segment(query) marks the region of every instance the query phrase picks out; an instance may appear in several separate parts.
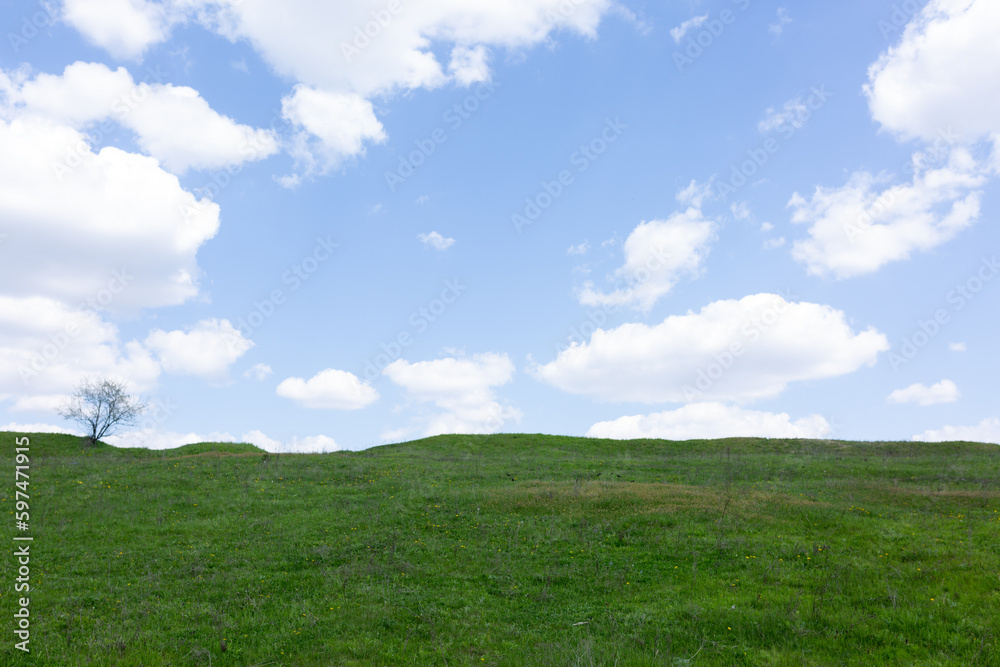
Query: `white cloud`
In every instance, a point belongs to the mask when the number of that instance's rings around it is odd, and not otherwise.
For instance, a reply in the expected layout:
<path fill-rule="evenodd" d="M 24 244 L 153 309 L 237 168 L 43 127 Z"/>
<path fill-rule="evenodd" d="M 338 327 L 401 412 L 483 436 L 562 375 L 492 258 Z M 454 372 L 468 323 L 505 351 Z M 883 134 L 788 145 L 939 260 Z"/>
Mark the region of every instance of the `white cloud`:
<path fill-rule="evenodd" d="M 585 241 L 577 245 L 571 245 L 567 250 L 567 255 L 583 255 L 587 253 L 591 247 L 589 242 Z"/>
<path fill-rule="evenodd" d="M 10 410 L 14 412 L 52 413 L 58 411 L 59 407 L 64 404 L 70 394 L 50 394 L 46 395 L 23 395 L 18 397 Z"/>
<path fill-rule="evenodd" d="M 955 383 L 949 380 L 943 380 L 929 387 L 921 383 L 916 383 L 905 388 L 893 391 L 887 397 L 888 402 L 897 404 L 908 403 L 916 403 L 923 406 L 954 402 L 958 400 L 960 393 Z"/>
<path fill-rule="evenodd" d="M 307 436 L 303 438 L 293 437 L 285 442 L 271 438 L 259 430 L 252 430 L 243 434 L 239 439 L 227 432 L 215 432 L 205 433 L 150 430 L 127 432 L 105 438 L 107 443 L 117 447 L 139 447 L 155 450 L 174 449 L 185 445 L 205 442 L 218 443 L 228 443 L 243 442 L 251 444 L 271 453 L 324 453 L 341 449 L 334 439 L 324 435 Z"/>
<path fill-rule="evenodd" d="M 931 0 L 906 28 L 900 42 L 886 51 L 869 69 L 869 81 L 864 88 L 874 120 L 901 139 L 920 139 L 935 144 L 913 155 L 912 182 L 884 188 L 885 178 L 858 171 L 842 188 L 818 188 L 810 203 L 796 193 L 789 205 L 795 208 L 794 220 L 811 224 L 809 239 L 794 243 L 793 256 L 806 265 L 810 273 L 844 278 L 869 273 L 887 263 L 909 258 L 914 251 L 926 251 L 951 239 L 979 219 L 980 188 L 1000 163 L 1000 98 L 1000 40 L 995 39 L 1000 25 L 1000 4 L 986 0 Z M 995 141 L 994 165 L 976 161 L 971 149 L 979 140 Z M 936 164 L 949 152 L 947 164 Z"/>
<path fill-rule="evenodd" d="M 232 435 L 226 432 L 217 432 L 203 433 L 191 432 L 185 433 L 150 429 L 124 432 L 106 437 L 104 441 L 113 446 L 125 448 L 144 448 L 154 450 L 174 449 L 185 445 L 206 442 L 232 443 L 236 441 Z"/>
<path fill-rule="evenodd" d="M 824 438 L 831 433 L 830 424 L 821 415 L 811 415 L 793 422 L 788 414 L 754 411 L 718 403 L 694 403 L 675 410 L 645 415 L 626 416 L 615 420 L 596 423 L 587 432 L 587 437 L 622 439 L 652 438 L 678 440 L 736 437 L 802 438 Z"/>
<path fill-rule="evenodd" d="M 794 242 L 792 256 L 806 267 L 810 274 L 825 276 L 831 274 L 840 279 L 871 273 L 890 262 L 907 259 L 916 251 L 927 251 L 951 239 L 979 219 L 981 188 L 986 179 L 975 160 L 965 149 L 953 149 L 946 165 L 931 167 L 924 163 L 924 154 L 914 155 L 914 176 L 910 183 L 883 187 L 886 177 L 876 177 L 867 172 L 857 172 L 840 188 L 818 187 L 809 201 L 796 192 L 787 205 L 793 209 L 792 222 L 809 225 L 809 238 Z"/>
<path fill-rule="evenodd" d="M 62 18 L 74 27 L 92 43 L 107 50 L 113 55 L 120 58 L 138 58 L 151 46 L 165 40 L 168 35 L 172 19 L 165 5 L 144 0 L 64 0 Z"/>
<path fill-rule="evenodd" d="M 421 233 L 416 236 L 423 243 L 425 247 L 435 249 L 439 251 L 444 251 L 451 247 L 455 242 L 455 238 L 445 237 L 436 231 L 428 233 Z"/>
<path fill-rule="evenodd" d="M 777 9 L 777 22 L 769 25 L 768 28 L 771 33 L 778 37 L 782 34 L 785 26 L 793 21 L 790 16 L 786 8 L 782 7 Z"/>
<path fill-rule="evenodd" d="M 467 86 L 473 83 L 484 82 L 490 80 L 489 55 L 485 46 L 481 45 L 470 47 L 461 45 L 453 47 L 449 64 L 449 74 L 458 84 Z"/>
<path fill-rule="evenodd" d="M 699 27 L 708 19 L 708 14 L 700 16 L 694 17 L 684 22 L 678 26 L 670 30 L 670 34 L 676 44 L 680 44 L 683 38 L 691 29 Z"/>
<path fill-rule="evenodd" d="M 962 342 L 954 342 L 949 344 L 949 350 L 956 352 L 965 352 L 967 349 L 966 343 Z"/>
<path fill-rule="evenodd" d="M 5 261 L 0 264 L 0 284 L 4 284 L 4 305 L 0 325 L 0 400 L 13 400 L 12 410 L 51 411 L 84 376 L 110 376 L 126 381 L 132 390 L 143 391 L 155 385 L 162 366 L 140 341 L 121 341 L 117 327 L 101 318 L 183 303 L 199 295 L 196 253 L 219 229 L 219 207 L 207 199 L 200 200 L 181 187 L 176 176 L 163 170 L 155 159 L 108 146 L 97 149 L 80 129 L 115 114 L 115 105 L 137 89 L 125 71 L 77 62 L 58 76 L 40 75 L 30 80 L 26 72 L 0 76 L 0 217 L 6 226 Z"/>
<path fill-rule="evenodd" d="M 779 111 L 770 106 L 766 111 L 765 116 L 758 124 L 758 130 L 762 133 L 766 133 L 786 127 L 797 129 L 801 129 L 813 113 L 811 109 L 804 103 L 801 97 L 797 97 L 786 102 Z"/>
<path fill-rule="evenodd" d="M 272 131 L 252 129 L 218 113 L 192 88 L 160 83 L 135 83 L 124 67 L 113 71 L 102 64 L 77 62 L 67 66 L 62 75 L 40 74 L 33 79 L 9 86 L 4 95 L 6 108 L 3 113 L 12 118 L 21 115 L 39 115 L 53 121 L 80 129 L 104 121 L 114 121 L 136 133 L 139 146 L 173 173 L 182 174 L 189 169 L 217 168 L 265 158 L 278 151 L 277 137 Z"/>
<path fill-rule="evenodd" d="M 740 220 L 744 220 L 751 217 L 751 212 L 747 203 L 745 202 L 738 202 L 731 204 L 730 209 L 735 219 Z"/>
<path fill-rule="evenodd" d="M 337 451 L 341 449 L 334 439 L 324 435 L 307 436 L 303 438 L 293 437 L 287 441 L 280 441 L 269 437 L 257 429 L 242 434 L 241 441 L 254 445 L 271 453 L 323 453 Z"/>
<path fill-rule="evenodd" d="M 408 426 L 398 428 L 385 430 L 381 435 L 382 442 L 400 442 L 404 441 L 412 435 L 415 431 L 412 427 Z"/>
<path fill-rule="evenodd" d="M 365 154 L 365 141 L 380 143 L 387 139 L 382 125 L 375 116 L 372 103 L 357 94 L 324 91 L 300 84 L 295 86 L 292 93 L 282 99 L 282 116 L 300 129 L 295 138 L 295 144 L 291 151 L 306 175 L 325 173 L 337 167 L 346 159 Z"/>
<path fill-rule="evenodd" d="M 140 83 L 133 94 L 140 102 L 121 119 L 122 123 L 137 133 L 139 145 L 147 152 L 161 161 L 166 168 L 175 173 L 182 174 L 190 169 L 207 169 L 224 167 L 262 159 L 278 152 L 277 136 L 272 132 L 243 125 L 214 111 L 196 90 L 189 87 Z"/>
<path fill-rule="evenodd" d="M 273 373 L 272 369 L 268 364 L 262 363 L 257 363 L 244 372 L 243 377 L 248 379 L 252 379 L 260 382 Z"/>
<path fill-rule="evenodd" d="M 277 178 L 282 185 L 293 188 L 305 177 L 330 171 L 347 158 L 363 154 L 365 143 L 385 141 L 385 135 L 369 100 L 420 88 L 437 88 L 451 81 L 463 86 L 490 79 L 490 48 L 521 50 L 550 41 L 555 31 L 568 31 L 593 39 L 602 18 L 615 4 L 610 0 L 513 0 L 503 3 L 456 3 L 451 0 L 429 0 L 416 6 L 394 0 L 360 0 L 334 3 L 311 0 L 219 2 L 215 0 L 167 0 L 162 4 L 139 0 L 68 0 L 65 19 L 93 42 L 124 57 L 136 57 L 152 45 L 164 41 L 173 25 L 191 20 L 232 40 L 248 42 L 277 73 L 298 83 L 282 103 L 286 118 L 301 128 L 290 145 L 300 172 Z M 446 69 L 438 59 L 439 53 L 449 53 Z"/>
<path fill-rule="evenodd" d="M 418 88 L 436 88 L 450 81 L 465 85 L 490 79 L 489 48 L 523 49 L 546 41 L 554 30 L 565 29 L 592 38 L 602 16 L 612 7 L 612 0 L 514 0 L 504 3 L 455 3 L 450 0 L 430 0 L 417 6 L 382 0 L 359 0 L 347 3 L 332 3 L 315 0 L 292 0 L 278 4 L 262 2 L 219 3 L 195 0 L 201 23 L 233 40 L 247 40 L 278 73 L 300 83 L 286 100 L 286 117 L 306 129 L 297 138 L 295 152 L 304 175 L 328 172 L 346 158 L 363 154 L 365 142 L 381 142 L 386 138 L 368 100 Z M 449 57 L 447 72 L 437 56 L 444 48 Z M 292 187 L 298 179 L 293 174 L 278 181 Z"/>
<path fill-rule="evenodd" d="M 0 282 L 11 296 L 46 296 L 74 304 L 98 297 L 113 285 L 128 284 L 100 307 L 121 310 L 180 304 L 198 294 L 196 254 L 200 246 L 216 234 L 219 224 L 219 207 L 206 199 L 199 200 L 180 187 L 177 177 L 162 170 L 154 159 L 107 147 L 93 153 L 80 131 L 34 117 L 20 117 L 8 123 L 0 119 L 0 217 L 9 236 L 5 261 L 0 264 Z"/>
<path fill-rule="evenodd" d="M 778 237 L 780 238 L 766 240 L 763 244 L 763 248 L 769 250 L 778 248 L 782 246 L 786 243 L 786 239 L 783 237 Z"/>
<path fill-rule="evenodd" d="M 507 421 L 520 418 L 520 412 L 497 401 L 493 388 L 511 382 L 515 368 L 506 354 L 485 353 L 468 358 L 451 357 L 414 363 L 399 359 L 385 367 L 383 374 L 406 391 L 408 396 L 417 403 L 432 403 L 445 412 L 432 415 L 426 419 L 423 431 L 426 436 L 444 433 L 484 433 L 495 432 Z M 407 431 L 398 429 L 393 434 L 399 438 Z"/>
<path fill-rule="evenodd" d="M 246 442 L 266 451 L 273 452 L 282 446 L 282 442 L 271 438 L 259 430 L 252 430 L 243 434 L 241 439 Z"/>
<path fill-rule="evenodd" d="M 301 438 L 294 437 L 289 441 L 285 442 L 282 447 L 277 450 L 268 450 L 270 451 L 304 453 L 323 453 L 341 450 L 341 448 L 333 438 L 323 435 L 315 435 Z"/>
<path fill-rule="evenodd" d="M 375 402 L 379 397 L 377 390 L 350 372 L 334 369 L 326 369 L 321 371 L 307 381 L 297 377 L 288 378 L 279 384 L 276 391 L 278 395 L 295 401 L 308 408 L 346 410 L 354 410 L 363 408 Z"/>
<path fill-rule="evenodd" d="M 399 8 L 394 12 L 384 0 L 359 0 L 348 3 L 331 3 L 318 0 L 292 0 L 278 4 L 262 2 L 218 3 L 198 2 L 205 11 L 203 21 L 234 40 L 247 39 L 278 72 L 305 84 L 331 91 L 350 92 L 369 97 L 404 89 L 441 86 L 452 77 L 459 83 L 482 79 L 485 73 L 485 47 L 521 49 L 545 42 L 553 31 L 563 29 L 593 38 L 600 19 L 614 4 L 608 0 L 513 0 L 503 3 L 457 3 L 446 0 L 431 0 L 412 6 L 404 2 L 390 3 Z M 441 46 L 451 46 L 448 76 L 434 53 L 442 53 Z"/>
<path fill-rule="evenodd" d="M 913 440 L 928 442 L 955 441 L 964 441 L 1000 444 L 1000 418 L 988 418 L 974 426 L 945 426 L 938 430 L 928 430 L 921 434 L 913 436 Z"/>
<path fill-rule="evenodd" d="M 714 176 L 704 183 L 699 183 L 694 179 L 688 185 L 676 194 L 677 202 L 700 210 L 704 201 L 712 198 L 712 191 L 714 180 Z"/>
<path fill-rule="evenodd" d="M 253 342 L 247 339 L 227 320 L 210 319 L 201 321 L 184 331 L 177 330 L 166 332 L 158 329 L 151 331 L 145 340 L 146 347 L 156 352 L 165 371 L 171 373 L 192 374 L 214 382 L 226 380 L 229 366 L 253 346 Z"/>
<path fill-rule="evenodd" d="M 131 94 L 135 89 L 134 80 L 123 66 L 113 71 L 104 64 L 79 61 L 66 66 L 61 76 L 41 72 L 31 79 L 26 78 L 6 89 L 4 96 L 7 108 L 4 115 L 10 118 L 21 113 L 35 113 L 57 122 L 79 128 L 104 119 L 114 113 L 119 116 L 128 112 L 130 105 L 136 103 Z"/>
<path fill-rule="evenodd" d="M 4 425 L 0 426 L 0 431 L 17 433 L 21 434 L 28 433 L 45 433 L 74 434 L 72 430 L 61 426 L 57 426 L 43 423 L 23 423 L 11 422 Z"/>
<path fill-rule="evenodd" d="M 943 131 L 955 131 L 970 141 L 1000 133 L 1000 39 L 1000 4 L 992 0 L 931 0 L 907 27 L 899 43 L 888 50 L 869 68 L 869 81 L 865 88 L 873 118 L 885 128 L 905 138 L 919 137 L 930 142 Z"/>
<path fill-rule="evenodd" d="M 768 222 L 764 222 L 761 226 L 760 231 L 765 233 L 771 231 L 775 228 L 773 224 Z"/>
<path fill-rule="evenodd" d="M 10 410 L 18 411 L 52 412 L 72 391 L 83 377 L 104 376 L 126 381 L 132 391 L 145 391 L 153 387 L 161 371 L 160 366 L 145 347 L 135 341 L 122 343 L 116 326 L 104 321 L 93 311 L 68 306 L 56 300 L 42 297 L 12 297 L 0 295 L 0 401 L 13 400 Z"/>
<path fill-rule="evenodd" d="M 588 395 L 607 401 L 631 401 L 645 403 L 715 401 L 745 401 L 777 396 L 792 382 L 838 377 L 876 363 L 878 353 L 890 349 L 886 337 L 872 328 L 857 334 L 852 331 L 843 312 L 828 306 L 802 302 L 790 303 L 774 294 L 754 294 L 738 300 L 715 301 L 696 313 L 669 316 L 657 326 L 631 322 L 609 330 L 598 329 L 587 343 L 575 343 L 561 352 L 553 362 L 530 369 L 534 376 L 567 392 Z"/>
<path fill-rule="evenodd" d="M 586 282 L 578 294 L 579 303 L 590 306 L 629 304 L 642 311 L 649 311 L 660 298 L 669 292 L 683 276 L 698 276 L 709 249 L 709 243 L 716 238 L 716 223 L 703 218 L 700 210 L 690 207 L 685 213 L 676 213 L 666 220 L 656 220 L 640 223 L 630 234 L 624 244 L 625 263 L 612 276 L 621 286 L 610 293 L 599 291 L 591 281 Z"/>

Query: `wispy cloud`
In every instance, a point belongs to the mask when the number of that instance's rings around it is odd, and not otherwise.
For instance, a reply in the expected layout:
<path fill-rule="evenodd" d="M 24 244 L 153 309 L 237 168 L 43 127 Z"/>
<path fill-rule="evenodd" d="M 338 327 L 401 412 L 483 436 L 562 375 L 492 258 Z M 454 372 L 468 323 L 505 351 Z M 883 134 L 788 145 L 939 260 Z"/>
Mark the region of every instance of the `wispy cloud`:
<path fill-rule="evenodd" d="M 769 25 L 768 30 L 778 38 L 783 32 L 785 26 L 793 21 L 786 8 L 782 7 L 777 9 L 777 22 Z"/>
<path fill-rule="evenodd" d="M 770 107 L 766 110 L 765 117 L 758 124 L 758 130 L 762 133 L 770 132 L 788 126 L 800 129 L 811 115 L 810 109 L 803 101 L 801 97 L 797 97 L 786 102 L 780 110 Z"/>
<path fill-rule="evenodd" d="M 678 45 L 689 30 L 701 26 L 708 18 L 708 14 L 695 17 L 684 22 L 680 25 L 670 30 L 670 34 L 674 40 Z"/>
<path fill-rule="evenodd" d="M 269 365 L 262 363 L 257 363 L 243 373 L 243 377 L 249 379 L 253 379 L 259 382 L 263 380 L 274 372 Z"/>

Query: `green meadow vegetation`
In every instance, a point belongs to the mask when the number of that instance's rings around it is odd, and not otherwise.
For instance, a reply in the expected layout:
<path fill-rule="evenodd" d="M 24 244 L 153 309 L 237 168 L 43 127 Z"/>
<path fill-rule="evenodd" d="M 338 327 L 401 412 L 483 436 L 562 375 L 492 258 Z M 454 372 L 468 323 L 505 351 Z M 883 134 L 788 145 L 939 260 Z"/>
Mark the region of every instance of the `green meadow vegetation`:
<path fill-rule="evenodd" d="M 38 433 L 30 436 L 31 576 L 31 655 L 14 649 L 15 561 L 12 548 L 0 562 L 0 607 L 6 620 L 0 664 L 95 665 L 1000 665 L 1000 447 L 973 443 L 860 442 L 739 438 L 678 442 L 654 440 L 617 441 L 540 435 L 442 436 L 362 451 L 307 455 L 267 454 L 250 445 L 205 443 L 163 451 L 83 446 L 76 437 Z M 1 433 L 5 478 L 0 497 L 9 513 L 8 540 L 14 536 L 14 438 L 25 434 Z"/>

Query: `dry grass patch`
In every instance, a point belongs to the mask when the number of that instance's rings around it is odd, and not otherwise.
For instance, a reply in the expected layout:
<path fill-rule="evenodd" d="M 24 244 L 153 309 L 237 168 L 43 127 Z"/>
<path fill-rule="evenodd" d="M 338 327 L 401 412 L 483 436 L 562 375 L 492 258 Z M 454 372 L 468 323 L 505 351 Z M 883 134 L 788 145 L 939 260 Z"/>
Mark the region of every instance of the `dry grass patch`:
<path fill-rule="evenodd" d="M 995 491 L 958 489 L 950 490 L 934 490 L 927 488 L 918 488 L 902 486 L 879 486 L 867 484 L 858 488 L 858 493 L 854 498 L 854 502 L 876 503 L 901 508 L 923 509 L 936 508 L 970 509 L 995 507 L 1000 505 L 1000 492 Z"/>
<path fill-rule="evenodd" d="M 624 510 L 633 515 L 697 510 L 714 512 L 719 511 L 726 502 L 725 491 L 717 488 L 670 483 L 645 483 L 592 481 L 559 482 L 528 481 L 504 488 L 493 489 L 488 492 L 487 505 L 509 512 L 539 514 L 558 512 L 576 514 L 620 513 Z M 777 493 L 755 490 L 733 489 L 729 498 L 729 508 L 743 514 L 752 513 L 763 504 L 806 505 L 826 505 Z"/>

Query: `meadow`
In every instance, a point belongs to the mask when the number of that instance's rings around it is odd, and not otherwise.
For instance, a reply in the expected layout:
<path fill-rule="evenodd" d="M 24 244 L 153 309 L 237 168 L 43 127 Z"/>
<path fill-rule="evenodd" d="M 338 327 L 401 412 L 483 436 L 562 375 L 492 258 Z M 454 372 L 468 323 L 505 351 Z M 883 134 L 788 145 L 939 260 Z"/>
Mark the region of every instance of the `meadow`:
<path fill-rule="evenodd" d="M 678 442 L 654 440 L 617 441 L 527 434 L 451 435 L 360 451 L 309 455 L 267 454 L 249 445 L 206 443 L 162 451 L 84 446 L 72 435 L 33 434 L 31 438 L 31 654 L 14 649 L 15 557 L 0 558 L 0 608 L 6 620 L 1 665 L 1000 665 L 1000 446 L 969 443 L 861 442 L 743 438 Z M 9 513 L 8 539 L 18 534 L 14 527 L 14 433 L 2 433 L 5 482 L 0 497 Z"/>

